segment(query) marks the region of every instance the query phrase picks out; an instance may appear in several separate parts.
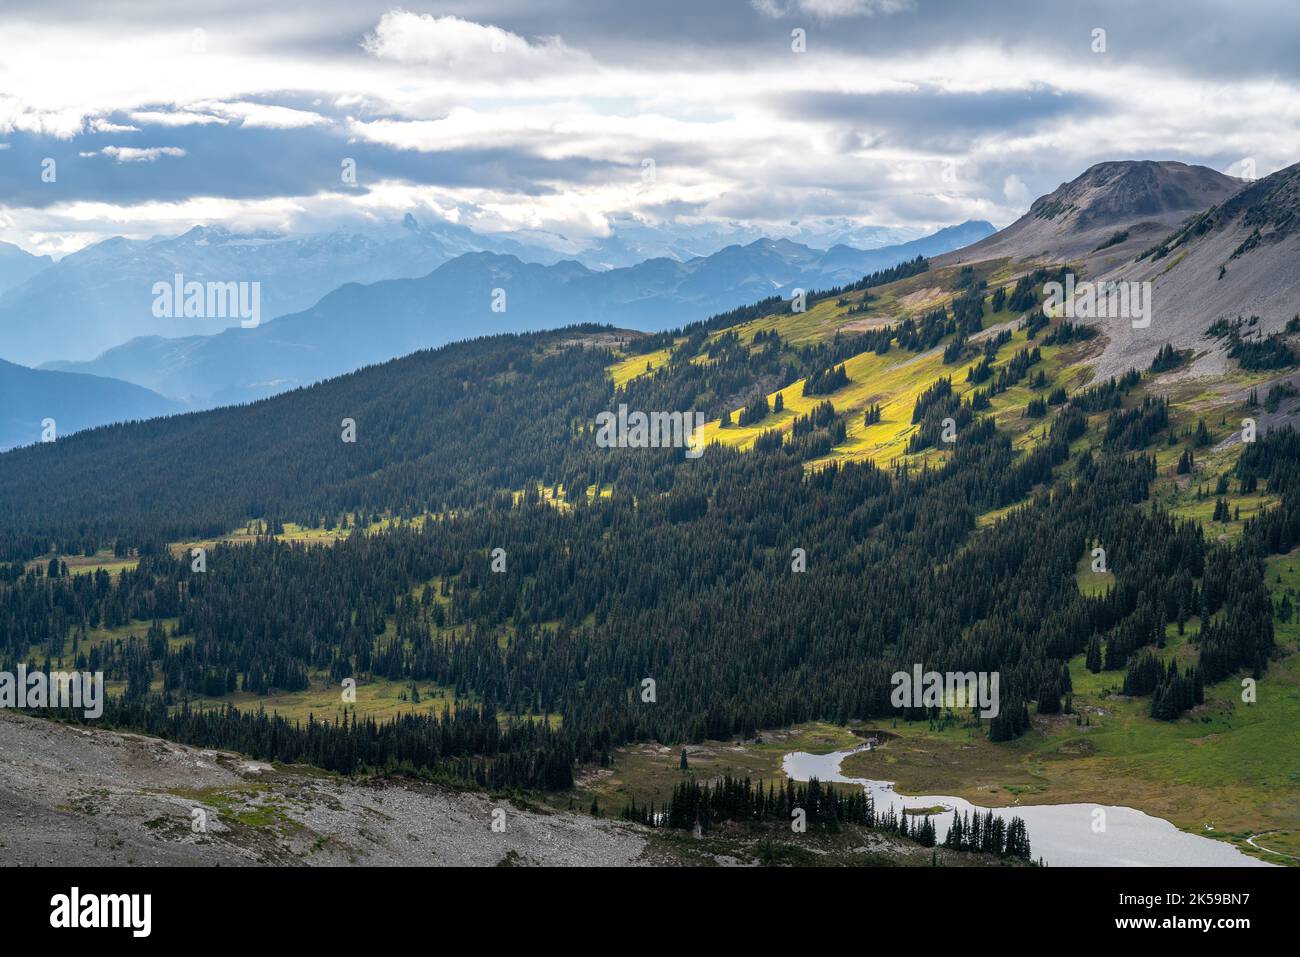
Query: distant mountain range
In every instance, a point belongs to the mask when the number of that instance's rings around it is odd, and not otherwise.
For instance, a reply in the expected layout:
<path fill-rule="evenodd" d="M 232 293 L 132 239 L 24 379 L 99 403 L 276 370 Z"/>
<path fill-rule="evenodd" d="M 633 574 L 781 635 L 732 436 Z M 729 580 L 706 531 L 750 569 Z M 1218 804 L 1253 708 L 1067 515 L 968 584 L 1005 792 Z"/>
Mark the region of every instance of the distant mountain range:
<path fill-rule="evenodd" d="M 54 263 L 50 256 L 33 256 L 15 245 L 0 242 L 0 296 L 12 288 L 21 284 Z"/>
<path fill-rule="evenodd" d="M 820 251 L 789 240 L 762 239 L 682 262 L 666 257 L 599 272 L 571 259 L 548 264 L 524 261 L 518 255 L 479 251 L 456 256 L 422 277 L 343 285 L 308 308 L 249 329 L 234 327 L 215 335 L 174 338 L 141 337 L 105 352 L 92 361 L 47 363 L 46 368 L 121 378 L 197 407 L 253 400 L 417 350 L 482 335 L 549 328 L 590 321 L 650 330 L 673 327 L 796 288 L 815 289 L 845 284 L 918 255 L 933 256 L 973 242 L 994 232 L 987 222 L 967 222 L 906 243 L 869 250 L 840 245 Z"/>
<path fill-rule="evenodd" d="M 93 363 L 63 364 L 71 369 L 140 380 L 154 392 L 111 379 L 0 364 L 0 393 L 21 400 L 6 416 L 0 442 L 36 441 L 42 416 L 57 418 L 61 436 L 84 425 L 176 411 L 160 392 L 226 408 L 74 438 L 56 453 L 61 468 L 51 476 L 32 463 L 38 449 L 0 457 L 11 478 L 10 499 L 25 503 L 37 487 L 64 488 L 62 510 L 95 509 L 81 500 L 87 489 L 125 509 L 154 510 L 176 483 L 161 481 L 144 504 L 138 488 L 115 486 L 116 478 L 145 461 L 173 471 L 208 450 L 240 447 L 242 483 L 277 482 L 283 490 L 310 489 L 318 474 L 343 484 L 375 481 L 385 468 L 424 470 L 424 457 L 442 456 L 466 426 L 439 413 L 464 401 L 477 402 L 474 427 L 497 428 L 499 373 L 516 372 L 541 336 L 458 344 L 438 351 L 418 351 L 451 340 L 592 322 L 660 328 L 803 285 L 811 289 L 854 280 L 873 270 L 928 252 L 932 276 L 959 264 L 1010 260 L 1021 274 L 1040 264 L 1073 264 L 1082 279 L 1137 278 L 1155 283 L 1152 326 L 1134 331 L 1127 320 L 1091 319 L 1100 332 L 1102 372 L 1143 367 L 1166 342 L 1196 351 L 1198 364 L 1222 356 L 1221 346 L 1204 335 L 1209 324 L 1223 311 L 1260 310 L 1262 327 L 1277 328 L 1300 306 L 1300 280 L 1292 266 L 1300 255 L 1300 164 L 1250 184 L 1201 167 L 1172 162 L 1101 163 L 1034 202 L 1023 218 L 992 236 L 986 223 L 964 224 L 912 243 L 867 252 L 843 246 L 821 251 L 784 239 L 763 239 L 682 262 L 663 257 L 620 269 L 597 271 L 573 260 L 529 264 L 516 256 L 482 251 L 459 254 L 421 278 L 345 284 L 308 309 L 250 328 L 182 339 L 142 338 L 110 351 Z M 366 457 L 348 457 L 332 439 L 344 414 L 383 430 Z M 506 290 L 505 312 L 491 310 L 493 289 Z M 554 395 L 531 400 L 539 411 L 558 401 Z M 468 391 L 471 380 L 493 387 Z M 292 390 L 264 401 L 233 404 Z"/>
<path fill-rule="evenodd" d="M 551 248 L 596 270 L 633 266 L 648 259 L 667 258 L 682 261 L 708 256 L 730 245 L 746 245 L 763 238 L 785 239 L 817 250 L 843 245 L 866 251 L 903 243 L 922 237 L 920 231 L 861 225 L 851 221 L 834 219 L 761 226 L 746 223 L 718 222 L 687 224 L 669 222 L 650 224 L 625 216 L 612 219 L 610 236 L 587 243 L 573 243 L 551 234 L 514 234 Z"/>
<path fill-rule="evenodd" d="M 681 262 L 665 256 L 623 268 L 596 271 L 576 261 L 526 262 L 516 255 L 477 251 L 458 254 L 422 277 L 345 284 L 306 309 L 248 329 L 233 328 L 212 336 L 136 338 L 91 362 L 54 364 L 38 371 L 0 361 L 0 447 L 36 442 L 43 417 L 56 418 L 60 436 L 93 425 L 259 399 L 454 340 L 593 322 L 654 330 L 677 325 L 801 286 L 812 289 L 842 284 L 919 254 L 931 257 L 932 268 L 1007 259 L 1027 270 L 1037 263 L 1072 263 L 1084 279 L 1129 279 L 1153 282 L 1153 325 L 1135 331 L 1127 321 L 1099 320 L 1104 352 L 1096 361 L 1101 374 L 1149 365 L 1151 356 L 1167 343 L 1196 352 L 1193 372 L 1222 370 L 1222 349 L 1204 335 L 1215 318 L 1258 313 L 1263 332 L 1279 328 L 1300 309 L 1300 275 L 1293 267 L 1300 255 L 1300 163 L 1251 183 L 1180 162 L 1101 163 L 1037 200 L 1020 220 L 992 236 L 988 223 L 966 223 L 914 241 L 872 251 L 839 245 L 822 251 L 785 239 L 766 238 Z M 504 311 L 492 310 L 494 289 L 504 291 Z"/>
<path fill-rule="evenodd" d="M 261 232 L 236 234 L 220 226 L 197 226 L 180 236 L 139 241 L 117 237 L 83 249 L 35 273 L 0 296 L 0 357 L 29 365 L 56 359 L 89 359 L 138 335 L 208 335 L 239 324 L 238 318 L 155 318 L 153 285 L 183 274 L 186 281 L 260 283 L 262 319 L 307 308 L 330 290 L 348 281 L 365 282 L 422 274 L 457 255 L 485 247 L 471 231 L 445 223 L 438 229 L 422 227 L 410 216 L 400 225 L 290 237 Z M 535 250 L 516 242 L 510 250 L 527 256 Z"/>
<path fill-rule="evenodd" d="M 110 378 L 54 371 L 34 370 L 0 360 L 0 432 L 0 450 L 37 443 L 42 440 L 43 422 L 52 418 L 55 438 L 107 423 L 152 418 L 180 411 L 177 404 L 137 385 Z"/>
<path fill-rule="evenodd" d="M 399 221 L 348 225 L 329 232 L 289 235 L 263 231 L 237 234 L 221 226 L 197 226 L 180 236 L 133 240 L 119 237 L 100 242 L 54 262 L 49 256 L 33 256 L 14 246 L 0 243 L 0 357 L 31 366 L 54 360 L 84 361 L 138 336 L 212 335 L 240 323 L 232 318 L 161 318 L 153 315 L 153 285 L 182 274 L 186 281 L 260 283 L 262 320 L 303 310 L 347 282 L 371 283 L 387 279 L 420 277 L 454 257 L 472 252 L 491 252 L 546 266 L 572 259 L 595 271 L 632 266 L 657 257 L 683 262 L 713 254 L 727 246 L 763 238 L 756 228 L 742 224 L 648 224 L 629 218 L 616 221 L 608 237 L 577 242 L 557 233 L 530 230 L 484 234 L 453 222 L 408 214 Z M 831 221 L 781 227 L 778 236 L 806 242 L 811 236 L 826 241 L 821 247 L 860 241 L 864 248 L 876 248 L 904 234 L 898 230 Z"/>
<path fill-rule="evenodd" d="M 763 238 L 682 260 L 668 254 L 611 270 L 555 255 L 561 237 L 521 234 L 492 241 L 512 251 L 482 250 L 483 237 L 453 224 L 422 225 L 412 217 L 385 229 L 294 238 L 234 234 L 199 226 L 179 238 L 141 243 L 112 240 L 56 263 L 0 244 L 0 318 L 8 324 L 18 315 L 44 315 L 50 341 L 93 340 L 96 323 L 112 323 L 103 304 L 172 267 L 200 278 L 203 263 L 281 271 L 288 280 L 266 280 L 298 302 L 317 286 L 357 273 L 371 276 L 435 266 L 419 276 L 344 283 L 298 309 L 251 329 L 233 327 L 212 335 L 136 337 L 87 361 L 50 360 L 38 372 L 5 363 L 0 381 L 4 410 L 0 447 L 37 440 L 41 418 L 56 417 L 60 433 L 118 420 L 255 400 L 450 341 L 593 322 L 652 331 L 679 325 L 774 295 L 841 285 L 920 254 L 939 266 L 1002 259 L 1023 263 L 1072 263 L 1082 279 L 1152 281 L 1153 323 L 1149 330 L 1104 320 L 1104 352 L 1096 362 L 1102 375 L 1145 366 L 1165 343 L 1195 352 L 1194 373 L 1222 372 L 1227 359 L 1204 335 L 1215 319 L 1259 315 L 1258 333 L 1275 331 L 1300 310 L 1300 164 L 1250 183 L 1205 168 L 1176 162 L 1122 161 L 1099 164 L 1034 202 L 1026 214 L 1001 232 L 982 222 L 963 223 L 917 240 L 866 250 L 841 243 L 821 250 L 786 238 Z M 739 228 L 666 230 L 659 239 L 626 223 L 603 245 L 588 245 L 581 256 L 613 259 L 657 248 L 679 253 L 691 242 L 711 243 Z"/>

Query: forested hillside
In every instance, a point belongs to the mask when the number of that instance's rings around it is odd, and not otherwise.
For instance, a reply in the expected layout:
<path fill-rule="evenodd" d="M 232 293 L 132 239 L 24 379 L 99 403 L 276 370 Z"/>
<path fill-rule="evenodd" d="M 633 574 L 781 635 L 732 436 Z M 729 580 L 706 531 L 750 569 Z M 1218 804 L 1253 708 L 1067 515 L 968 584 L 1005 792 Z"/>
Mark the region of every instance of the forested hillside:
<path fill-rule="evenodd" d="M 1205 686 L 1238 671 L 1262 675 L 1275 645 L 1262 561 L 1300 540 L 1299 443 L 1291 432 L 1262 437 L 1230 472 L 1241 491 L 1265 485 L 1277 504 L 1226 540 L 1152 502 L 1153 483 L 1168 481 L 1168 451 L 1201 449 L 1141 374 L 1065 390 L 1086 335 L 1034 309 L 1046 271 L 1003 285 L 966 270 L 927 275 L 924 262 L 816 296 L 809 316 L 890 301 L 901 283 L 949 287 L 949 296 L 887 326 L 808 335 L 806 319 L 778 301 L 664 336 L 634 340 L 598 326 L 481 340 L 428 351 L 254 405 L 96 431 L 0 457 L 0 663 L 63 661 L 105 672 L 120 692 L 105 713 L 111 722 L 196 743 L 333 768 L 400 767 L 495 787 L 568 788 L 578 765 L 603 763 L 624 742 L 723 739 L 817 718 L 837 722 L 891 715 L 890 674 L 907 668 L 1001 672 L 1001 710 L 984 729 L 993 741 L 1017 738 L 1036 716 L 1071 712 L 1070 659 L 1086 653 L 1092 670 L 1125 670 L 1132 695 L 1150 696 L 1152 716 L 1171 719 L 1200 703 Z M 439 686 L 450 702 L 443 712 L 302 722 L 226 707 L 228 696 L 341 685 L 346 678 Z M 700 409 L 714 443 L 694 461 L 677 449 L 599 448 L 592 420 L 618 402 L 642 409 Z M 1183 668 L 1159 655 L 1168 627 L 1193 628 L 1199 655 Z M 1077 584 L 1077 562 L 1100 544 L 1113 585 L 1095 592 Z M 118 573 L 66 574 L 66 559 L 108 549 L 124 561 Z M 219 537 L 251 521 L 252 542 L 213 545 L 196 573 L 184 541 Z M 878 429 L 888 429 L 907 449 L 881 466 L 856 452 Z M 926 376 L 885 397 L 856 377 L 865 362 L 887 375 Z M 328 548 L 277 538 L 285 522 L 337 530 Z M 147 635 L 120 641 L 95 638 L 134 622 L 150 623 Z M 344 442 L 343 419 L 355 420 L 356 442 Z"/>

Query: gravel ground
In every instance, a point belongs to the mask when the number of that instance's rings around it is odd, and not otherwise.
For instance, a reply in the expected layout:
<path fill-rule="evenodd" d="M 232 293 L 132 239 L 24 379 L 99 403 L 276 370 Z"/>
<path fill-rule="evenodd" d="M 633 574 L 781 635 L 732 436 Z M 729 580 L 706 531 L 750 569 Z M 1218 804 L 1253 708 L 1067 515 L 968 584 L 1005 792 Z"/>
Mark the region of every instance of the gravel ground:
<path fill-rule="evenodd" d="M 539 813 L 484 795 L 413 783 L 346 781 L 305 769 L 274 768 L 231 753 L 193 748 L 143 736 L 68 726 L 9 712 L 0 712 L 0 859 L 12 866 L 202 865 L 207 866 L 274 865 L 623 865 L 649 863 L 644 832 L 630 825 L 561 813 Z M 504 811 L 504 833 L 492 830 L 495 810 Z"/>

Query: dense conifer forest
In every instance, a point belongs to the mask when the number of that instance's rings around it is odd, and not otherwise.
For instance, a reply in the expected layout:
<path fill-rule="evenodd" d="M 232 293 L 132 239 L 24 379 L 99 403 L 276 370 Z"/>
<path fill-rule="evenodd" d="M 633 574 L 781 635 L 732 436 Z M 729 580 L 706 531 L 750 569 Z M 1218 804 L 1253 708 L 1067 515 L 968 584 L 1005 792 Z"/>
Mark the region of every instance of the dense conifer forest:
<path fill-rule="evenodd" d="M 911 839 L 924 847 L 938 846 L 935 827 L 929 816 L 900 813 L 893 808 L 878 814 L 871 797 L 858 788 L 840 788 L 823 784 L 815 777 L 803 785 L 789 780 L 784 787 L 724 775 L 710 786 L 692 780 L 675 786 L 670 799 L 661 806 L 630 803 L 621 818 L 647 826 L 706 832 L 723 823 L 789 822 L 795 813 L 802 810 L 804 826 L 834 831 L 846 824 L 854 824 Z M 1024 820 L 1015 815 L 1008 822 L 991 812 L 956 815 L 941 846 L 952 850 L 974 852 L 1030 860 L 1033 856 Z"/>
<path fill-rule="evenodd" d="M 1156 464 L 1142 448 L 1169 428 L 1164 399 L 1123 400 L 1142 380 L 1136 372 L 1055 401 L 1041 443 L 1018 453 L 975 398 L 958 402 L 945 378 L 916 401 L 917 449 L 939 444 L 945 418 L 958 427 L 943 464 L 891 468 L 851 461 L 804 467 L 844 438 L 844 418 L 828 402 L 744 452 L 716 445 L 695 461 L 671 449 L 599 449 L 592 438 L 594 415 L 624 401 L 634 408 L 721 411 L 737 399 L 762 418 L 769 389 L 811 375 L 844 380 L 843 359 L 879 344 L 870 334 L 793 348 L 772 331 L 747 348 L 733 332 L 709 340 L 706 325 L 689 330 L 663 366 L 618 388 L 604 373 L 612 359 L 599 326 L 477 340 L 425 352 L 249 406 L 95 430 L 0 458 L 0 667 L 66 654 L 126 685 L 104 719 L 184 741 L 335 769 L 397 768 L 496 787 L 567 788 L 576 763 L 608 763 L 611 749 L 626 742 L 725 739 L 798 722 L 891 716 L 890 675 L 900 669 L 1001 672 L 1003 711 L 985 727 L 994 741 L 1024 733 L 1030 714 L 1069 710 L 1068 659 L 1127 670 L 1126 688 L 1152 696 L 1152 715 L 1171 719 L 1199 701 L 1203 686 L 1241 669 L 1262 674 L 1274 645 L 1261 560 L 1300 541 L 1300 441 L 1290 432 L 1268 434 L 1245 451 L 1237 469 L 1242 488 L 1263 478 L 1283 499 L 1233 543 L 1210 543 L 1197 522 L 1177 519 L 1146 502 Z M 312 675 L 432 682 L 452 690 L 460 706 L 439 716 L 301 722 L 192 704 L 195 698 L 305 688 Z M 250 545 L 217 545 L 199 574 L 167 544 L 243 527 L 367 525 L 376 517 L 395 519 L 383 531 L 353 531 L 330 547 L 308 547 L 263 535 Z M 979 328 L 984 291 L 972 283 L 957 311 L 887 333 L 902 348 L 931 348 L 934 328 L 964 335 Z M 23 561 L 44 553 L 88 554 L 106 546 L 140 561 L 122 574 L 64 575 L 60 563 L 25 571 Z M 1168 623 L 1198 619 L 1199 666 L 1184 672 L 1154 652 Z M 973 373 L 995 394 L 1026 378 L 1039 360 L 1038 348 L 1021 348 L 1007 364 Z M 1079 592 L 1075 563 L 1100 542 L 1115 584 L 1100 596 Z M 146 639 L 89 644 L 88 629 L 155 621 Z M 1076 456 L 1070 447 L 1104 413 L 1100 444 Z M 1019 502 L 1025 506 L 977 533 L 976 517 Z M 341 419 L 355 419 L 357 442 L 340 442 Z M 1032 284 L 1002 295 L 1032 303 Z M 491 567 L 494 548 L 507 555 L 503 571 Z"/>

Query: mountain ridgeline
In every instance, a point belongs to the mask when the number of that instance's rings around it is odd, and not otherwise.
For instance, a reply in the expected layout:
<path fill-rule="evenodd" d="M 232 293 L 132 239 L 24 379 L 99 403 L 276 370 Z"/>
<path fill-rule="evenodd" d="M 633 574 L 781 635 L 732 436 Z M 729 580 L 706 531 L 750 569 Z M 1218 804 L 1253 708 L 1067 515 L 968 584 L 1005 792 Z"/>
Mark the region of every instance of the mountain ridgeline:
<path fill-rule="evenodd" d="M 0 296 L 9 289 L 18 286 L 52 264 L 50 256 L 37 256 L 29 254 L 12 244 L 0 243 Z"/>
<path fill-rule="evenodd" d="M 239 323 L 239 318 L 209 316 L 160 318 L 152 313 L 153 285 L 180 274 L 190 281 L 259 283 L 263 319 L 305 309 L 342 284 L 422 275 L 457 256 L 486 250 L 550 262 L 544 250 L 509 240 L 493 240 L 449 223 L 423 225 L 408 213 L 402 222 L 298 235 L 284 235 L 267 231 L 237 233 L 219 225 L 195 226 L 181 235 L 137 240 L 117 236 L 78 250 L 52 264 L 47 256 L 30 263 L 19 280 L 5 284 L 5 250 L 0 254 L 0 357 L 27 365 L 56 360 L 91 360 L 103 351 L 138 336 L 206 336 Z M 101 374 L 112 374 L 100 369 L 72 369 Z"/>
<path fill-rule="evenodd" d="M 0 450 L 40 442 L 45 437 L 71 433 L 109 421 L 141 420 L 175 413 L 181 408 L 175 403 L 139 386 L 113 379 L 90 375 L 31 369 L 0 360 L 0 395 L 4 400 L 0 407 Z"/>
<path fill-rule="evenodd" d="M 1121 257 L 1166 234 L 1186 220 L 1235 195 L 1243 182 L 1208 168 L 1169 161 L 1103 162 L 1089 168 L 1077 178 L 1036 199 L 1022 217 L 1002 231 L 942 258 L 938 262 L 973 262 L 1003 256 L 1018 258 L 1045 257 L 1056 262 L 1075 261 L 1095 272 L 1097 262 Z M 1125 234 L 1122 240 L 1114 241 L 1121 232 Z"/>
<path fill-rule="evenodd" d="M 648 330 L 668 328 L 799 287 L 809 289 L 847 284 L 863 275 L 923 255 L 945 252 L 991 233 L 990 224 L 972 221 L 917 240 L 880 249 L 860 250 L 841 245 L 822 251 L 785 240 L 763 239 L 682 261 L 661 257 L 623 268 L 596 271 L 574 260 L 542 262 L 492 250 L 470 251 L 442 263 L 426 275 L 402 258 L 387 264 L 386 282 L 348 282 L 285 316 L 268 304 L 264 323 L 256 328 L 230 328 L 213 335 L 177 336 L 183 324 L 148 316 L 147 284 L 140 278 L 131 288 L 138 299 L 135 314 L 153 333 L 113 347 L 91 361 L 50 363 L 49 368 L 122 378 L 198 408 L 254 400 L 447 342 L 492 334 L 556 328 L 590 321 Z M 233 264 L 216 277 L 258 276 L 251 265 L 238 272 Z M 154 266 L 154 278 L 171 279 L 174 269 Z M 279 281 L 271 276 L 262 285 L 268 296 Z M 7 317 L 0 303 L 0 328 L 19 319 Z M 30 324 L 38 313 L 24 306 L 23 321 Z M 382 262 L 383 248 L 362 247 Z M 63 318 L 51 316 L 48 326 L 60 329 Z M 338 281 L 356 276 L 340 266 Z M 215 267 L 209 265 L 199 278 L 212 278 Z M 95 328 L 113 328 L 103 316 Z M 421 278 L 387 278 L 395 274 Z"/>

